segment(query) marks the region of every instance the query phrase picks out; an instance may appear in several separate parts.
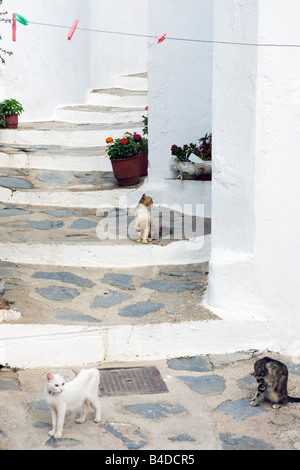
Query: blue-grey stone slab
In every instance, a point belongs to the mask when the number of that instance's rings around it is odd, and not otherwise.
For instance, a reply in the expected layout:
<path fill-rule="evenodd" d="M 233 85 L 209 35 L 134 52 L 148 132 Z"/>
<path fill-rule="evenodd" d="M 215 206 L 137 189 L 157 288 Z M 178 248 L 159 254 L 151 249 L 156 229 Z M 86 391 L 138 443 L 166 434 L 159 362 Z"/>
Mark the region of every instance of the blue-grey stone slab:
<path fill-rule="evenodd" d="M 287 366 L 289 373 L 293 374 L 300 375 L 300 364 L 291 363 L 285 362 L 286 367 Z"/>
<path fill-rule="evenodd" d="M 218 436 L 222 442 L 222 446 L 224 450 L 276 450 L 273 446 L 260 439 L 255 439 L 248 436 L 236 437 L 229 433 L 223 433 Z"/>
<path fill-rule="evenodd" d="M 92 184 L 95 183 L 96 180 L 89 175 L 84 173 L 73 173 L 74 176 L 80 180 L 80 183 L 88 184 Z"/>
<path fill-rule="evenodd" d="M 138 414 L 148 419 L 153 419 L 166 418 L 170 415 L 175 415 L 186 412 L 186 410 L 183 406 L 170 403 L 166 402 L 159 402 L 155 403 L 145 403 L 125 406 L 124 409 L 133 413 Z"/>
<path fill-rule="evenodd" d="M 40 181 L 50 183 L 67 183 L 68 181 L 66 177 L 61 174 L 53 172 L 46 172 L 48 173 L 43 173 L 38 175 L 37 178 Z"/>
<path fill-rule="evenodd" d="M 117 425 L 107 422 L 104 423 L 99 425 L 100 429 L 104 429 L 112 434 L 123 442 L 129 450 L 138 450 L 146 446 L 148 443 L 145 436 L 144 436 L 137 427 L 133 432 L 130 428 L 130 435 L 126 435 L 126 431 L 121 432 L 121 430 L 117 429 Z"/>
<path fill-rule="evenodd" d="M 91 305 L 91 308 L 107 308 L 120 304 L 126 300 L 128 300 L 133 297 L 132 296 L 128 294 L 121 293 L 114 291 L 108 291 L 110 292 L 104 295 L 98 296 L 94 299 L 94 300 Z"/>
<path fill-rule="evenodd" d="M 31 410 L 42 411 L 49 411 L 49 408 L 47 403 L 45 399 L 40 399 L 42 400 L 34 400 L 28 403 L 27 404 L 27 408 Z"/>
<path fill-rule="evenodd" d="M 212 370 L 212 366 L 207 356 L 196 356 L 194 357 L 188 357 L 184 358 L 172 359 L 168 360 L 168 367 L 175 370 L 185 370 L 203 372 L 207 372 Z"/>
<path fill-rule="evenodd" d="M 75 447 L 81 444 L 82 444 L 82 442 L 78 440 L 70 438 L 55 439 L 54 437 L 51 437 L 46 441 L 45 446 L 54 448 L 55 449 L 63 447 L 70 448 Z"/>
<path fill-rule="evenodd" d="M 88 219 L 80 218 L 78 219 L 72 223 L 69 228 L 74 229 L 86 229 L 95 228 L 97 225 L 99 223 Z"/>
<path fill-rule="evenodd" d="M 74 299 L 76 297 L 80 294 L 77 289 L 63 286 L 48 286 L 50 287 L 42 288 L 36 288 L 36 292 L 44 298 L 55 301 L 61 301 Z"/>
<path fill-rule="evenodd" d="M 46 214 L 51 215 L 58 218 L 72 217 L 74 216 L 79 217 L 89 215 L 85 212 L 82 212 L 64 209 L 53 209 L 55 210 L 50 210 L 44 211 Z"/>
<path fill-rule="evenodd" d="M 6 209 L 0 210 L 0 217 L 6 217 L 19 216 L 32 214 L 32 212 L 31 211 L 14 208 L 10 209 Z"/>
<path fill-rule="evenodd" d="M 124 307 L 119 311 L 119 315 L 125 317 L 141 317 L 156 311 L 164 307 L 164 304 L 163 304 L 159 302 L 143 301 L 145 302 L 140 302 Z"/>
<path fill-rule="evenodd" d="M 61 221 L 28 221 L 27 223 L 28 227 L 40 230 L 49 230 L 56 229 L 60 228 L 64 226 L 64 223 Z"/>
<path fill-rule="evenodd" d="M 32 278 L 47 279 L 51 279 L 58 280 L 65 283 L 72 284 L 83 287 L 91 287 L 95 285 L 93 282 L 85 278 L 76 275 L 69 272 L 46 272 L 40 271 L 33 274 Z"/>
<path fill-rule="evenodd" d="M 10 177 L 1 176 L 3 177 L 0 177 L 0 186 L 2 186 L 8 188 L 27 189 L 31 189 L 34 187 L 33 186 L 29 181 L 18 178 Z"/>
<path fill-rule="evenodd" d="M 167 439 L 173 442 L 196 442 L 196 439 L 191 436 L 187 434 L 180 434 L 180 435 L 172 437 L 170 437 Z"/>
<path fill-rule="evenodd" d="M 198 288 L 199 288 L 199 284 L 195 283 L 189 283 L 185 281 L 181 280 L 154 280 L 142 284 L 142 286 L 156 291 L 162 293 L 167 293 L 180 292 L 190 290 L 194 290 Z"/>
<path fill-rule="evenodd" d="M 194 276 L 200 273 L 192 271 L 190 271 L 184 270 L 186 271 L 178 271 L 166 272 L 162 272 L 162 274 L 173 277 L 179 277 Z"/>
<path fill-rule="evenodd" d="M 12 378 L 0 378 L 0 391 L 19 391 L 20 389 L 19 385 L 17 380 Z"/>
<path fill-rule="evenodd" d="M 0 262 L 0 267 L 3 268 L 17 268 L 20 267 L 16 264 L 8 262 Z"/>
<path fill-rule="evenodd" d="M 61 311 L 54 317 L 58 319 L 71 322 L 99 322 L 101 321 L 90 316 L 79 313 L 66 311 Z"/>
<path fill-rule="evenodd" d="M 215 410 L 224 413 L 230 416 L 236 421 L 241 421 L 251 417 L 258 416 L 262 414 L 267 412 L 267 410 L 261 406 L 254 407 L 250 405 L 250 401 L 249 397 L 248 399 L 244 399 L 224 402 Z"/>
<path fill-rule="evenodd" d="M 102 178 L 109 178 L 107 179 L 111 178 L 114 178 L 114 176 L 113 172 L 106 172 L 108 173 L 104 173 L 102 176 Z"/>
<path fill-rule="evenodd" d="M 109 284 L 118 287 L 125 289 L 132 290 L 136 289 L 132 283 L 132 279 L 133 277 L 132 275 L 113 273 L 106 273 L 104 277 L 101 281 L 101 282 Z"/>
<path fill-rule="evenodd" d="M 222 393 L 225 389 L 226 386 L 225 381 L 222 377 L 215 375 L 205 375 L 207 376 L 195 377 L 187 376 L 183 376 L 177 377 L 181 380 L 192 390 L 201 395 L 213 395 Z"/>
<path fill-rule="evenodd" d="M 244 389 L 253 389 L 257 388 L 257 384 L 256 380 L 253 376 L 249 375 L 237 381 L 237 383 L 239 388 Z"/>
<path fill-rule="evenodd" d="M 38 429 L 43 429 L 47 428 L 52 429 L 52 425 L 50 423 L 40 422 L 36 422 L 33 424 L 33 428 L 34 427 Z"/>

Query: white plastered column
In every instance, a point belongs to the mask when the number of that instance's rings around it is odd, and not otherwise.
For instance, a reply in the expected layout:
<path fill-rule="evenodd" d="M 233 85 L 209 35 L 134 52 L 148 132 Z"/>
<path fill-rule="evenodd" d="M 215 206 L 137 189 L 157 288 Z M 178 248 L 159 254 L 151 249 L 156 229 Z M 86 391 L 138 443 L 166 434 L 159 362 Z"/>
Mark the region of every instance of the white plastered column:
<path fill-rule="evenodd" d="M 215 44 L 214 55 L 213 100 L 213 148 L 214 154 L 212 210 L 212 248 L 207 305 L 223 318 L 239 321 L 250 319 L 262 320 L 272 326 L 279 345 L 284 349 L 300 356 L 299 332 L 300 328 L 299 299 L 300 259 L 299 237 L 300 113 L 300 48 L 284 47 L 262 47 Z M 215 0 L 214 5 L 215 40 L 222 41 L 273 44 L 300 44 L 299 26 L 300 6 L 297 0 L 289 0 L 283 4 L 280 0 Z"/>

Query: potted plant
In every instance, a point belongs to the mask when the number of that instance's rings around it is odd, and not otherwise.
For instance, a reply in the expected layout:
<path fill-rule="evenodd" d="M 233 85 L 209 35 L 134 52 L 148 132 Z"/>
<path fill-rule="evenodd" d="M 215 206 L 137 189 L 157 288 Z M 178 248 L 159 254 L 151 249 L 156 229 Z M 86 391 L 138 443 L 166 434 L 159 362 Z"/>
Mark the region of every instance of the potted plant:
<path fill-rule="evenodd" d="M 120 186 L 125 186 L 137 184 L 140 178 L 140 159 L 137 151 L 136 142 L 133 138 L 132 134 L 128 133 L 125 133 L 122 138 L 113 139 L 111 136 L 106 139 L 107 147 L 106 152 L 110 158 L 114 175 Z"/>
<path fill-rule="evenodd" d="M 190 143 L 189 145 L 185 144 L 182 148 L 176 145 L 172 145 L 171 150 L 173 157 L 170 163 L 172 169 L 179 171 L 182 179 L 192 179 L 211 180 L 211 157 L 212 135 L 211 132 L 198 140 L 199 144 Z"/>
<path fill-rule="evenodd" d="M 9 128 L 14 129 L 18 127 L 18 116 L 24 111 L 22 105 L 17 100 L 13 99 L 5 99 L 7 100 L 3 100 L 0 104 L 0 112 L 1 116 L 5 117 L 5 119 L 6 127 Z"/>

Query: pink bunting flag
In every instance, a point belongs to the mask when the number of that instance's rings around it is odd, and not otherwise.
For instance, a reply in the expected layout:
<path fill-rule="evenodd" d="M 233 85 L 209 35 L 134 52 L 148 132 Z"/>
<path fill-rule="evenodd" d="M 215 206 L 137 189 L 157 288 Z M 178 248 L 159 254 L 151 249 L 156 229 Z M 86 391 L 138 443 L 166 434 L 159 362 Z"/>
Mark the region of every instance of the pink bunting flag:
<path fill-rule="evenodd" d="M 157 42 L 160 43 L 164 41 L 166 37 L 166 33 L 163 34 L 159 37 Z"/>
<path fill-rule="evenodd" d="M 79 22 L 79 21 L 80 20 L 76 19 L 68 35 L 68 40 L 71 40 L 72 37 Z"/>
<path fill-rule="evenodd" d="M 15 43 L 16 39 L 16 16 L 14 13 L 12 16 L 12 39 Z"/>

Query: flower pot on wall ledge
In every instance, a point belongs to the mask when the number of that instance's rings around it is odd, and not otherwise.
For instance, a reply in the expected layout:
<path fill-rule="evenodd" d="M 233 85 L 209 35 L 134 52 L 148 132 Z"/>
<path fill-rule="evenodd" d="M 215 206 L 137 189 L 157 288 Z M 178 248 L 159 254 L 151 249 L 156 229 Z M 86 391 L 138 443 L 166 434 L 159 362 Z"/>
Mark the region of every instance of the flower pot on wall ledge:
<path fill-rule="evenodd" d="M 202 161 L 201 163 L 185 162 L 177 161 L 172 159 L 170 163 L 171 169 L 178 171 L 182 180 L 194 180 L 211 181 L 211 161 Z"/>
<path fill-rule="evenodd" d="M 136 156 L 124 158 L 118 159 L 120 158 L 110 158 L 114 175 L 120 187 L 121 186 L 125 186 L 134 185 L 139 183 L 141 170 L 140 167 L 140 159 L 139 155 L 134 155 Z"/>
<path fill-rule="evenodd" d="M 18 114 L 13 114 L 5 116 L 6 128 L 12 129 L 16 129 L 18 126 Z"/>

